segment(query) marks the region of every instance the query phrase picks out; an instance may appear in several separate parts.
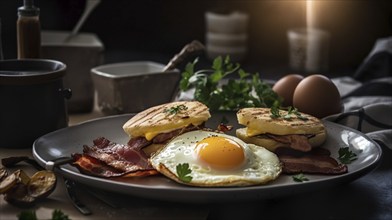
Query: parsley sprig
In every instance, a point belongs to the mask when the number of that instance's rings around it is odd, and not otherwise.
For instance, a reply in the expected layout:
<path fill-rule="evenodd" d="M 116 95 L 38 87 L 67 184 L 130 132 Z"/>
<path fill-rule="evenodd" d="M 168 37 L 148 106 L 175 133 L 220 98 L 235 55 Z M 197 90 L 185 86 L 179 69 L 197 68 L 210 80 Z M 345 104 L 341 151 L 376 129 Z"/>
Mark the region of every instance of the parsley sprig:
<path fill-rule="evenodd" d="M 301 114 L 298 110 L 299 109 L 290 106 L 287 111 L 287 114 L 283 115 L 281 113 L 278 106 L 277 105 L 273 105 L 270 109 L 270 113 L 271 113 L 270 117 L 275 119 L 278 118 L 282 118 L 285 120 L 289 121 L 293 119 L 293 116 L 295 116 L 299 119 L 304 121 L 309 120 L 309 119 Z"/>
<path fill-rule="evenodd" d="M 203 103 L 208 106 L 210 110 L 236 110 L 247 107 L 271 107 L 275 102 L 279 106 L 282 100 L 272 89 L 270 85 L 261 80 L 258 73 L 252 74 L 248 73 L 242 69 L 238 63 L 235 64 L 230 61 L 230 57 L 228 55 L 223 59 L 220 55 L 214 59 L 211 69 L 195 70 L 195 67 L 198 61 L 197 57 L 192 63 L 187 63 L 180 82 L 180 90 L 185 91 L 191 88 L 195 88 L 194 99 Z M 227 83 L 223 84 L 222 80 L 230 75 L 237 73 L 238 77 L 228 79 Z"/>
<path fill-rule="evenodd" d="M 302 173 L 298 173 L 300 174 L 293 175 L 292 177 L 295 182 L 302 182 L 310 180 Z"/>
<path fill-rule="evenodd" d="M 184 111 L 188 109 L 188 107 L 182 104 L 181 105 L 170 107 L 172 108 L 167 108 L 163 111 L 166 113 L 170 115 L 174 115 L 182 111 Z"/>
<path fill-rule="evenodd" d="M 282 117 L 279 110 L 279 107 L 275 105 L 273 105 L 270 109 L 271 114 L 270 117 L 275 119 L 278 118 Z"/>
<path fill-rule="evenodd" d="M 349 164 L 357 159 L 357 155 L 350 150 L 349 151 L 349 147 L 342 147 L 344 148 L 340 148 L 338 152 L 339 156 L 338 158 L 341 163 L 345 164 Z"/>
<path fill-rule="evenodd" d="M 176 170 L 178 177 L 178 178 L 184 182 L 190 182 L 192 180 L 192 176 L 190 176 L 191 172 L 192 172 L 190 168 L 188 163 L 181 163 L 183 164 L 179 164 L 176 166 Z"/>

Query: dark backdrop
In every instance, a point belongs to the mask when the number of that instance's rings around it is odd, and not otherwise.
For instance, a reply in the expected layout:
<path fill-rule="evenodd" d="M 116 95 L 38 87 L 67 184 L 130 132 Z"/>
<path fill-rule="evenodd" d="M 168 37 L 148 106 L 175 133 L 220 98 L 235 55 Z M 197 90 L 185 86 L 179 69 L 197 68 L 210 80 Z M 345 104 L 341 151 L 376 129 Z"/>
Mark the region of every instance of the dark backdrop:
<path fill-rule="evenodd" d="M 246 12 L 250 15 L 249 32 L 249 55 L 244 62 L 256 64 L 265 67 L 287 65 L 288 60 L 287 51 L 288 45 L 286 35 L 287 29 L 294 27 L 305 26 L 305 1 L 296 0 L 154 0 L 102 0 L 101 4 L 95 9 L 80 31 L 96 33 L 104 44 L 107 58 L 105 62 L 110 62 L 142 58 L 147 59 L 159 54 L 169 58 L 176 53 L 187 43 L 195 39 L 204 42 L 205 27 L 204 12 L 208 10 L 216 10 L 227 11 L 238 10 Z M 369 52 L 378 38 L 391 36 L 392 0 L 313 0 L 316 13 L 316 25 L 320 28 L 327 30 L 331 33 L 331 43 L 330 62 L 331 70 L 348 68 L 356 69 Z M 85 0 L 35 0 L 35 4 L 41 9 L 41 21 L 42 29 L 51 30 L 71 30 L 79 18 L 85 5 Z M 23 0 L 0 0 L 0 16 L 2 24 L 3 49 L 5 58 L 16 58 L 16 31 L 17 7 L 22 5 Z"/>

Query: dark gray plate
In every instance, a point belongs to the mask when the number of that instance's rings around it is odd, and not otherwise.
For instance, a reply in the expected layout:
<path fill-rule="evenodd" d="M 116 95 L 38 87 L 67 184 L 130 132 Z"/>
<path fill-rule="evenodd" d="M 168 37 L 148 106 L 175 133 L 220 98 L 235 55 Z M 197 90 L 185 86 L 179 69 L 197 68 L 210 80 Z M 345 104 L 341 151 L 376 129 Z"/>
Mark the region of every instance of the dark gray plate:
<path fill-rule="evenodd" d="M 358 155 L 358 159 L 348 165 L 349 172 L 342 175 L 306 175 L 309 181 L 299 183 L 294 181 L 290 175 L 282 175 L 276 180 L 266 185 L 262 185 L 246 187 L 208 188 L 192 187 L 179 184 L 162 176 L 158 176 L 139 178 L 117 179 L 107 179 L 94 177 L 82 174 L 75 168 L 69 165 L 64 165 L 57 171 L 64 176 L 84 184 L 114 192 L 147 198 L 170 201 L 200 203 L 211 202 L 235 202 L 274 198 L 306 192 L 325 189 L 329 187 L 352 181 L 368 173 L 378 166 L 381 157 L 382 151 L 379 145 L 360 132 L 349 128 L 326 121 L 324 121 L 328 134 L 327 139 L 323 146 L 331 151 L 332 157 L 337 158 L 339 148 L 348 147 Z M 77 152 L 82 152 L 82 145 L 92 145 L 92 140 L 101 136 L 118 143 L 125 144 L 129 138 L 122 129 L 122 125 L 134 115 L 126 114 L 97 119 L 50 133 L 37 139 L 33 145 L 33 156 L 42 166 L 48 161 Z M 214 115 L 207 125 L 214 126 L 225 114 L 233 125 L 237 123 L 233 120 L 234 114 L 219 113 Z"/>

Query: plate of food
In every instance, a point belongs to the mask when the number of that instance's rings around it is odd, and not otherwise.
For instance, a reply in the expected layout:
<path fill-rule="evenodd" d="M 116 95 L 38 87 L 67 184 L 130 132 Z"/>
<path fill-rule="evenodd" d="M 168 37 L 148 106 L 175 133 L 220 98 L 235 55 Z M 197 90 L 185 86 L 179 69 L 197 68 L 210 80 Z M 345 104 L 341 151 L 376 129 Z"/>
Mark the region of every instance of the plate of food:
<path fill-rule="evenodd" d="M 237 112 L 210 112 L 206 106 L 196 101 L 179 101 L 156 106 L 136 114 L 128 114 L 104 117 L 52 132 L 37 139 L 33 145 L 33 156 L 40 165 L 45 166 L 48 162 L 64 157 L 73 157 L 72 163 L 58 166 L 55 170 L 65 177 L 90 186 L 118 193 L 158 200 L 181 202 L 233 202 L 265 199 L 318 190 L 355 180 L 376 168 L 382 155 L 382 150 L 378 144 L 360 132 L 331 122 L 321 120 L 293 109 L 284 110 L 271 108 L 244 108 Z"/>

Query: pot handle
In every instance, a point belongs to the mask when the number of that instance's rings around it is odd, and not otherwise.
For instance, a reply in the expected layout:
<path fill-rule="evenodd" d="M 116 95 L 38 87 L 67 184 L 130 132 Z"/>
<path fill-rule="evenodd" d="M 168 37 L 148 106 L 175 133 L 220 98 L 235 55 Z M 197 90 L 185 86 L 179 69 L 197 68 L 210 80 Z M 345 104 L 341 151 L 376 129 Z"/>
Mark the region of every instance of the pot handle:
<path fill-rule="evenodd" d="M 69 100 L 72 96 L 72 90 L 69 88 L 60 88 L 59 91 L 62 96 L 66 99 Z"/>

